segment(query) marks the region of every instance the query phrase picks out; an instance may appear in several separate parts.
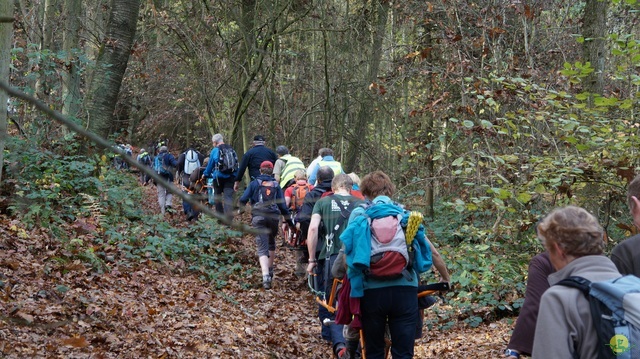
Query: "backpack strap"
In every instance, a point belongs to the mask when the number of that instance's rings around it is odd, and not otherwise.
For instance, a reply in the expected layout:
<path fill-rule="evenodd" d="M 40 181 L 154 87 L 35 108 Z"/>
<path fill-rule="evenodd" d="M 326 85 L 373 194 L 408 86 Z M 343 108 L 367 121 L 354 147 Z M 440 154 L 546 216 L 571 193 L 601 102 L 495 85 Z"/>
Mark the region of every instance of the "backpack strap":
<path fill-rule="evenodd" d="M 340 208 L 341 215 L 336 224 L 330 233 L 325 233 L 326 238 L 324 239 L 327 240 L 331 236 L 338 230 L 343 227 L 345 221 L 349 218 L 350 214 L 353 209 L 353 201 L 347 207 L 343 206 L 339 198 L 332 194 L 333 195 L 327 196 Z M 329 251 L 327 251 L 327 260 L 330 255 Z"/>
<path fill-rule="evenodd" d="M 349 218 L 350 214 L 352 211 L 354 206 L 353 205 L 354 202 L 350 202 L 349 206 L 348 207 L 344 207 L 339 199 L 334 195 L 330 195 L 329 197 L 336 203 L 339 208 L 341 212 L 341 216 L 338 221 L 338 226 L 341 227 L 345 220 Z"/>
<path fill-rule="evenodd" d="M 571 276 L 558 282 L 556 285 L 560 285 L 568 287 L 575 288 L 579 290 L 589 299 L 589 295 L 591 286 L 591 281 L 579 276 Z"/>
<path fill-rule="evenodd" d="M 585 296 L 589 303 L 592 320 L 598 339 L 597 358 L 616 358 L 611 354 L 613 353 L 608 345 L 610 339 L 603 335 L 608 332 L 613 334 L 614 328 L 612 320 L 602 320 L 605 316 L 610 318 L 611 311 L 605 304 L 595 297 L 590 294 L 591 290 L 591 281 L 579 276 L 571 276 L 560 281 L 556 284 L 580 290 Z M 579 359 L 578 343 L 574 341 L 573 354 L 573 358 Z"/>

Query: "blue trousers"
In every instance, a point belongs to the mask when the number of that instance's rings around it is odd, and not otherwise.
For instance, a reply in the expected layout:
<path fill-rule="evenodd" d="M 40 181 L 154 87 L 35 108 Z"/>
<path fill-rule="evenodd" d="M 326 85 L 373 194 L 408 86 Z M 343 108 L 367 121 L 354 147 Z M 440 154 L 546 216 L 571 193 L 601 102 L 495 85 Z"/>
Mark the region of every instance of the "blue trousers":
<path fill-rule="evenodd" d="M 367 359 L 383 359 L 385 346 L 385 328 L 388 323 L 392 343 L 391 354 L 394 359 L 408 359 L 413 358 L 416 329 L 416 325 L 419 320 L 417 288 L 408 286 L 394 286 L 384 288 L 366 289 L 360 305 Z"/>

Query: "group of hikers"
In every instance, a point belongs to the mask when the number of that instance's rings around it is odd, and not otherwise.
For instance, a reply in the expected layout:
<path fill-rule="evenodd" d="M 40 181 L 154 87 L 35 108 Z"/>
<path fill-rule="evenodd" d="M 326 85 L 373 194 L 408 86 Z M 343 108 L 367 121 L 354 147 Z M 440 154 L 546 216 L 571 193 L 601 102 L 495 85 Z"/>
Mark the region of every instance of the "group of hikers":
<path fill-rule="evenodd" d="M 448 283 L 450 278 L 445 261 L 425 234 L 422 215 L 394 201 L 395 187 L 388 175 L 381 171 L 370 172 L 361 179 L 354 173 L 346 174 L 330 148 L 321 149 L 308 167 L 285 146 L 277 146 L 275 152 L 265 145 L 265 138 L 259 134 L 253 138 L 253 146 L 239 159 L 233 148 L 225 143 L 222 134 L 212 136 L 212 149 L 208 157 L 189 147 L 176 158 L 169 153 L 166 146 L 160 146 L 152 162 L 146 163 L 168 181 L 174 181 L 174 171 L 184 191 L 191 193 L 209 192 L 203 197 L 229 222 L 249 204 L 251 208 L 251 224 L 257 231 L 255 242 L 263 288 L 270 291 L 274 286 L 276 238 L 282 232 L 286 243 L 297 250 L 295 274 L 307 278 L 313 294 L 317 297 L 320 334 L 329 343 L 336 358 L 385 358 L 389 352 L 395 358 L 413 358 L 415 340 L 422 336 L 424 310 L 438 301 L 435 297 L 419 295 L 424 287 L 420 280 L 421 274 L 435 268 L 440 282 Z M 530 266 L 524 304 L 505 355 L 511 359 L 524 354 L 539 358 L 597 357 L 604 347 L 617 355 L 628 353 L 630 358 L 640 357 L 640 342 L 628 342 L 626 347 L 613 339 L 599 327 L 603 320 L 594 314 L 589 281 L 599 284 L 611 278 L 618 294 L 640 295 L 640 279 L 621 274 L 640 274 L 640 235 L 617 246 L 613 253 L 613 262 L 604 255 L 603 231 L 594 217 L 582 208 L 571 206 L 554 210 L 537 225 L 537 235 L 547 251 L 533 258 Z M 629 205 L 636 224 L 640 225 L 640 176 L 629 185 Z M 608 327 L 627 328 L 626 334 L 616 334 L 616 339 L 640 340 L 637 323 L 624 317 Z M 162 215 L 169 210 L 172 198 L 164 186 L 158 185 L 158 201 Z M 237 211 L 234 202 L 234 193 L 239 189 L 246 172 L 251 180 L 239 197 Z M 182 204 L 187 221 L 195 219 L 199 214 L 187 203 Z M 618 318 L 616 313 L 606 312 L 607 318 Z M 630 314 L 637 307 L 623 307 Z M 141 175 L 142 184 L 148 183 L 146 176 Z M 137 158 L 143 162 L 144 149 Z M 619 278 L 627 287 L 620 289 Z"/>
<path fill-rule="evenodd" d="M 361 179 L 354 173 L 346 174 L 330 148 L 320 148 L 317 157 L 307 166 L 285 146 L 277 146 L 274 151 L 267 147 L 263 136 L 255 135 L 251 148 L 239 159 L 233 148 L 225 143 L 221 133 L 211 137 L 212 148 L 207 158 L 194 148 L 187 148 L 176 159 L 165 145 L 155 146 L 153 156 L 141 148 L 137 158 L 140 163 L 150 167 L 168 182 L 177 181 L 185 192 L 196 194 L 208 191 L 202 198 L 214 207 L 216 212 L 229 221 L 249 205 L 251 209 L 251 225 L 258 230 L 255 241 L 263 288 L 270 291 L 274 286 L 274 265 L 277 237 L 282 230 L 288 247 L 296 250 L 296 276 L 310 278 L 312 290 L 321 300 L 318 305 L 319 331 L 324 339 L 329 342 L 337 358 L 354 358 L 363 354 L 358 348 L 361 329 L 365 327 L 364 339 L 367 358 L 376 358 L 379 353 L 384 354 L 386 331 L 394 343 L 390 352 L 397 358 L 413 356 L 414 339 L 422 334 L 421 311 L 436 302 L 433 297 L 418 298 L 419 274 L 435 265 L 445 283 L 450 279 L 443 259 L 426 237 L 421 223 L 414 221 L 413 235 L 405 236 L 410 213 L 391 200 L 395 192 L 395 187 L 388 176 L 379 170 Z M 157 187 L 160 213 L 171 212 L 172 195 L 160 183 Z M 340 279 L 344 304 L 333 310 L 335 303 L 326 303 L 335 279 Z M 237 211 L 233 194 L 239 190 L 246 173 L 251 180 L 239 197 Z M 197 212 L 185 201 L 182 209 L 187 220 L 197 219 Z M 348 270 L 347 264 L 352 263 L 371 272 L 364 276 Z M 363 255 L 368 240 L 375 240 L 379 243 L 371 252 L 372 258 Z M 139 178 L 143 185 L 149 184 L 149 178 L 143 172 Z M 364 218 L 368 218 L 374 231 L 366 231 Z"/>

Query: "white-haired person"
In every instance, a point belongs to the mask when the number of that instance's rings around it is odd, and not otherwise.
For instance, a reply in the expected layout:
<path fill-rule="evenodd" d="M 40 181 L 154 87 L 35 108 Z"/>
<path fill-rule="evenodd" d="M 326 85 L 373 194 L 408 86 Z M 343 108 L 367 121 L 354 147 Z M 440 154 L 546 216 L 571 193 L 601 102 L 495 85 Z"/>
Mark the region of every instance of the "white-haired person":
<path fill-rule="evenodd" d="M 613 262 L 603 254 L 605 244 L 603 239 L 604 231 L 594 216 L 581 207 L 569 206 L 554 210 L 537 225 L 538 237 L 548 252 L 551 263 L 557 271 L 547 276 L 551 287 L 545 291 L 541 299 L 535 332 L 532 358 L 596 358 L 598 351 L 598 337 L 592 319 L 589 301 L 579 289 L 556 284 L 562 280 L 576 275 L 593 282 L 616 278 L 621 276 Z"/>

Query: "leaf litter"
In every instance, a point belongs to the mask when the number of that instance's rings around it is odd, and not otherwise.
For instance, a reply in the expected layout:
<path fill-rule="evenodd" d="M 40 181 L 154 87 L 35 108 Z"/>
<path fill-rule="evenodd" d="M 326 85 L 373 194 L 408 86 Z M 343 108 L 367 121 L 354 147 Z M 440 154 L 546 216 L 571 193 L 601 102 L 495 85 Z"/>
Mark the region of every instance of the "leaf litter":
<path fill-rule="evenodd" d="M 217 289 L 194 273 L 181 270 L 185 265 L 177 262 L 157 263 L 152 261 L 109 263 L 108 270 L 98 273 L 80 261 L 59 264 L 56 260 L 64 250 L 38 229 L 24 235 L 14 235 L 21 230 L 19 222 L 0 216 L 0 357 L 7 358 L 332 358 L 331 345 L 320 338 L 320 325 L 315 315 L 317 308 L 304 280 L 294 276 L 294 252 L 278 248 L 273 290 L 262 290 L 258 276 L 229 278 L 226 288 Z M 425 330 L 425 335 L 416 341 L 415 358 L 499 358 L 509 339 L 513 318 L 507 318 L 490 324 L 472 328 L 460 323 L 447 330 Z M 250 235 L 229 241 L 243 257 L 238 260 L 258 266 L 253 253 L 254 240 Z M 144 204 L 151 211 L 155 211 L 153 200 Z M 155 190 L 148 188 L 150 198 L 154 198 Z M 178 214 L 171 221 L 180 222 Z M 427 317 L 436 315 L 427 311 Z"/>

